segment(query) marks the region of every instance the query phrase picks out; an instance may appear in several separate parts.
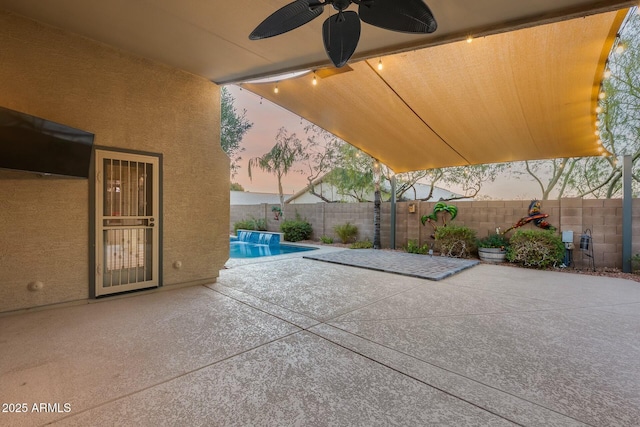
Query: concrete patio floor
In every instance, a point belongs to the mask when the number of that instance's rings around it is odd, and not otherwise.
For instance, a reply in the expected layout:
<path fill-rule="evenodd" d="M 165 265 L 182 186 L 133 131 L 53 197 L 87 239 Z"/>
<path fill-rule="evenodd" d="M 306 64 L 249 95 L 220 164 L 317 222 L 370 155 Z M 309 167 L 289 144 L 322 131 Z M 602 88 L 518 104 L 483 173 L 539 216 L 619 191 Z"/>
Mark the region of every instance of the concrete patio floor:
<path fill-rule="evenodd" d="M 640 424 L 640 284 L 630 281 L 482 264 L 437 282 L 286 256 L 258 262 L 231 262 L 216 284 L 103 300 L 98 303 L 0 317 L 0 400 L 3 404 L 27 403 L 27 413 L 0 412 L 0 425 L 27 426 L 47 424 L 79 426 L 117 425 L 130 426 L 230 426 L 421 425 L 632 426 Z M 53 412 L 33 412 L 33 404 L 50 403 Z"/>

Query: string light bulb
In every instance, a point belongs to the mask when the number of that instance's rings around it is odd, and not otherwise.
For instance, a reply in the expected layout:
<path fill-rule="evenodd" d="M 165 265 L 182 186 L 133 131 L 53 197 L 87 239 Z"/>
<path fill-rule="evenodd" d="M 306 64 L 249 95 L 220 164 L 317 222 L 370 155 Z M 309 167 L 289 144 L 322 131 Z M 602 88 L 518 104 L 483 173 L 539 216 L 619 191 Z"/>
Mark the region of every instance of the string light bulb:
<path fill-rule="evenodd" d="M 604 73 L 604 78 L 607 79 L 611 77 L 612 73 L 610 69 L 606 69 Z"/>
<path fill-rule="evenodd" d="M 466 42 L 469 44 L 473 42 L 473 38 L 472 36 L 468 36 L 466 39 Z"/>
<path fill-rule="evenodd" d="M 624 45 L 621 43 L 619 43 L 615 50 L 616 53 L 619 54 L 623 53 L 625 49 Z"/>
<path fill-rule="evenodd" d="M 312 84 L 314 86 L 318 85 L 317 84 L 317 78 L 315 74 L 315 72 L 313 77 Z"/>
<path fill-rule="evenodd" d="M 595 125 L 597 127 L 599 127 L 601 124 L 602 123 L 598 120 L 596 120 Z"/>
<path fill-rule="evenodd" d="M 601 135 L 600 134 L 600 131 L 599 130 L 595 130 L 594 134 L 597 136 Z"/>
<path fill-rule="evenodd" d="M 597 150 L 602 153 L 604 150 L 605 149 L 601 146 L 599 146 Z"/>
<path fill-rule="evenodd" d="M 274 89 L 274 93 L 277 94 L 279 93 L 279 89 L 277 83 Z"/>
<path fill-rule="evenodd" d="M 598 106 L 599 107 L 596 107 L 595 111 L 598 115 L 599 114 L 602 112 L 602 107 Z"/>
<path fill-rule="evenodd" d="M 597 142 L 598 145 L 602 145 L 602 143 L 603 143 L 601 139 L 598 139 Z"/>
<path fill-rule="evenodd" d="M 380 58 L 377 66 L 378 70 L 382 70 L 383 68 L 382 60 Z"/>
<path fill-rule="evenodd" d="M 606 95 L 605 92 L 600 92 L 599 95 L 599 99 L 605 99 Z"/>

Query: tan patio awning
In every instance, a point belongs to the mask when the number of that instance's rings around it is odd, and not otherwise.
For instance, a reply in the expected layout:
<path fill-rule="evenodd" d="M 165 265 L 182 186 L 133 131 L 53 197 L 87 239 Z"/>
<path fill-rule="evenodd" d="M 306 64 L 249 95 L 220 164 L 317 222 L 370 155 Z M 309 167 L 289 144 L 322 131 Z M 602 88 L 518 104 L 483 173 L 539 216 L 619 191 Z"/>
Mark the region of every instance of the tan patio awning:
<path fill-rule="evenodd" d="M 470 43 L 463 41 L 351 63 L 352 71 L 334 74 L 329 70 L 317 70 L 318 85 L 312 85 L 313 73 L 277 82 L 257 84 L 244 83 L 243 87 L 324 128 L 383 162 L 397 172 L 452 166 L 564 157 L 600 155 L 602 149 L 595 134 L 595 110 L 606 59 L 626 11 L 606 13 L 479 38 Z M 383 68 L 377 69 L 381 59 Z"/>

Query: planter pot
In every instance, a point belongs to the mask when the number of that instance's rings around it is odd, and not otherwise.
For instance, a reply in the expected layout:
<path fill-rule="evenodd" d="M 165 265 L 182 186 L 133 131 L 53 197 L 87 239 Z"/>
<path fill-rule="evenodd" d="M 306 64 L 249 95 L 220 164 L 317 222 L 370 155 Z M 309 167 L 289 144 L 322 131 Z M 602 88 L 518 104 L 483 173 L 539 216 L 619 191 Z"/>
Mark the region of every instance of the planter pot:
<path fill-rule="evenodd" d="M 483 261 L 493 263 L 500 263 L 505 262 L 506 258 L 506 250 L 499 248 L 478 248 L 479 257 Z"/>

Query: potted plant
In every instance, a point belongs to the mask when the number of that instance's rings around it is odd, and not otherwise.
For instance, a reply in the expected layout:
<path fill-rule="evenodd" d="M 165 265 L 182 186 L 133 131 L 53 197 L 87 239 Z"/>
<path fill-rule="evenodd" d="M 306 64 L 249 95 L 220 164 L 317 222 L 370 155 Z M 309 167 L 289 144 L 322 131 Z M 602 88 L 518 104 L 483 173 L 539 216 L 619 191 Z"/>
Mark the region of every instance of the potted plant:
<path fill-rule="evenodd" d="M 506 254 L 509 241 L 507 237 L 503 234 L 495 233 L 497 234 L 491 234 L 484 238 L 478 240 L 478 253 L 481 260 L 486 262 L 499 263 L 506 261 Z"/>

